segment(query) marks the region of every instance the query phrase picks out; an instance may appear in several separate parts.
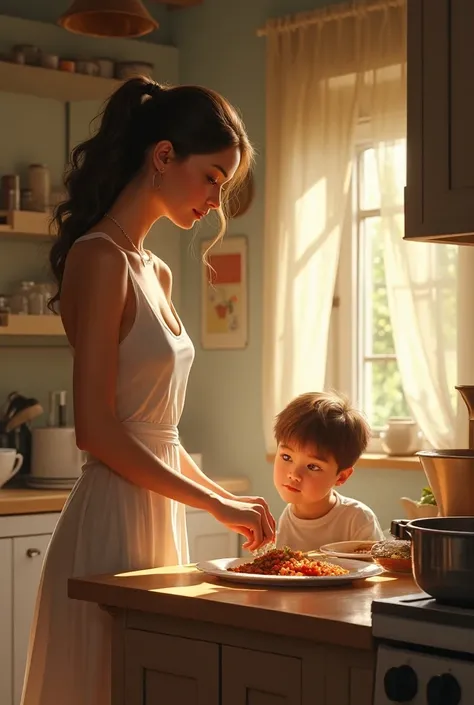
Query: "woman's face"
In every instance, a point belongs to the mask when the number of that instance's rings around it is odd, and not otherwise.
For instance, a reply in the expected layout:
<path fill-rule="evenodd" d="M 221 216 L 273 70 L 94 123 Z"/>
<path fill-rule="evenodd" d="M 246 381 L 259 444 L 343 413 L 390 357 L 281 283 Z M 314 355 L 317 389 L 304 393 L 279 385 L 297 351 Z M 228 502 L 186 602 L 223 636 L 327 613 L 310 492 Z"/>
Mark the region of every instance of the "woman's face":
<path fill-rule="evenodd" d="M 205 217 L 210 210 L 220 208 L 222 189 L 232 179 L 238 168 L 240 161 L 240 151 L 238 147 L 231 147 L 213 154 L 199 155 L 193 155 L 184 160 L 173 159 L 172 151 L 166 156 L 163 151 L 155 150 L 154 161 L 155 168 L 158 172 L 162 169 L 162 174 L 157 173 L 154 181 L 156 196 L 160 200 L 164 215 L 180 228 L 189 229 L 193 226 L 195 222 Z"/>

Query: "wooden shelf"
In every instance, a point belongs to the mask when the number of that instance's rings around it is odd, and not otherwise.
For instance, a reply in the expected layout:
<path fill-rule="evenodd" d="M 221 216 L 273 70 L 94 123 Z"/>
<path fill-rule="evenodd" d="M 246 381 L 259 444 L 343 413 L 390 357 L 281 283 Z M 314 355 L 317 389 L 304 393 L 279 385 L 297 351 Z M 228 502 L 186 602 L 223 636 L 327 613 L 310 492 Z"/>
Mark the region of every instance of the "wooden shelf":
<path fill-rule="evenodd" d="M 8 315 L 8 325 L 4 326 L 0 326 L 0 336 L 64 336 L 65 333 L 61 319 L 58 315 Z"/>
<path fill-rule="evenodd" d="M 382 454 L 370 454 L 366 453 L 360 457 L 356 464 L 357 468 L 385 469 L 388 470 L 424 470 L 418 457 L 414 455 L 410 456 L 390 456 Z M 267 462 L 274 463 L 274 455 L 267 453 L 266 458 Z"/>
<path fill-rule="evenodd" d="M 0 91 L 24 94 L 66 102 L 90 100 L 105 100 L 120 85 L 121 81 L 113 79 L 109 79 L 45 68 L 0 61 Z"/>
<path fill-rule="evenodd" d="M 16 236 L 51 237 L 50 226 L 51 216 L 50 212 L 19 211 L 0 211 L 0 236 Z"/>

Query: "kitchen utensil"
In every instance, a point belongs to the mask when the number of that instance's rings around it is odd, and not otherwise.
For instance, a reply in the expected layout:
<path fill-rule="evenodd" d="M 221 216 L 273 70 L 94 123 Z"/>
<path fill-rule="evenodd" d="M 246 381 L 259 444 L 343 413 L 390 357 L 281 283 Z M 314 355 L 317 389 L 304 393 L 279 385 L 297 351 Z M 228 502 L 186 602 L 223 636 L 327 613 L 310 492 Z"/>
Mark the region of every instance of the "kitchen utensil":
<path fill-rule="evenodd" d="M 469 448 L 474 450 L 474 385 L 459 385 L 454 388 L 459 391 L 462 398 L 466 405 L 468 411 L 469 425 Z"/>
<path fill-rule="evenodd" d="M 17 392 L 13 392 L 8 395 L 7 402 L 7 407 L 3 419 L 5 426 L 5 432 L 9 433 L 24 424 L 32 421 L 43 413 L 43 408 L 37 399 L 25 397 Z"/>
<path fill-rule="evenodd" d="M 349 570 L 347 574 L 335 576 L 284 576 L 238 573 L 230 572 L 228 568 L 246 563 L 247 559 L 224 558 L 210 561 L 201 562 L 196 565 L 197 569 L 205 573 L 226 581 L 242 583 L 266 585 L 268 587 L 276 586 L 295 587 L 324 587 L 328 585 L 337 585 L 344 584 L 381 574 L 384 569 L 374 564 L 365 564 L 357 560 L 347 560 L 336 558 L 330 562 Z"/>
<path fill-rule="evenodd" d="M 21 467 L 23 462 L 23 457 L 21 453 L 17 452 L 15 448 L 0 448 L 0 487 L 1 487 L 14 477 Z"/>
<path fill-rule="evenodd" d="M 457 516 L 455 517 L 439 517 L 414 520 L 408 523 L 406 528 L 410 532 L 412 540 L 412 568 L 414 578 L 419 588 L 442 603 L 458 606 L 474 607 L 474 516 Z"/>
<path fill-rule="evenodd" d="M 422 451 L 417 454 L 421 462 L 429 484 L 433 492 L 441 517 L 456 516 L 474 516 L 474 450 L 455 450 L 449 449 L 445 450 Z"/>
<path fill-rule="evenodd" d="M 59 390 L 50 392 L 48 425 L 51 427 L 67 427 L 67 392 L 64 390 Z"/>

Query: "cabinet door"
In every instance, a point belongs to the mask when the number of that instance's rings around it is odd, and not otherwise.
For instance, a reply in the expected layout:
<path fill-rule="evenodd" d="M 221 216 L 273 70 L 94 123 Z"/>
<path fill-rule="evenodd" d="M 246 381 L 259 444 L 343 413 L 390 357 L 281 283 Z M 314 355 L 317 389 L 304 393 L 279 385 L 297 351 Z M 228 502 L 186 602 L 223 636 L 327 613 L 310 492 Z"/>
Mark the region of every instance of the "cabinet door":
<path fill-rule="evenodd" d="M 222 698 L 221 705 L 302 705 L 302 694 L 301 690 L 302 674 L 301 659 L 233 647 L 222 646 Z"/>
<path fill-rule="evenodd" d="M 128 705 L 219 705 L 219 645 L 197 640 L 131 630 L 126 630 L 125 635 L 125 674 L 124 693 L 119 695 L 121 703 Z"/>
<path fill-rule="evenodd" d="M 187 523 L 190 559 L 191 563 L 219 558 L 234 557 L 239 556 L 240 542 L 240 538 L 244 539 L 234 532 L 229 530 L 208 513 L 203 511 L 187 512 Z"/>
<path fill-rule="evenodd" d="M 13 538 L 13 622 L 14 626 L 13 645 L 13 653 L 14 705 L 19 705 L 22 691 L 26 662 L 31 623 L 33 617 L 43 561 L 51 536 L 51 534 L 43 535 Z"/>
<path fill-rule="evenodd" d="M 472 88 L 472 76 L 474 72 L 474 44 L 471 30 L 474 25 L 474 3 L 470 0 L 408 0 L 407 7 L 407 184 L 405 195 L 406 225 L 406 237 L 444 239 L 438 237 L 474 232 L 474 92 Z"/>
<path fill-rule="evenodd" d="M 3 705 L 13 705 L 13 691 L 12 672 L 13 664 L 12 653 L 13 621 L 12 558 L 12 539 L 2 539 L 0 542 L 0 665 L 0 703 Z"/>

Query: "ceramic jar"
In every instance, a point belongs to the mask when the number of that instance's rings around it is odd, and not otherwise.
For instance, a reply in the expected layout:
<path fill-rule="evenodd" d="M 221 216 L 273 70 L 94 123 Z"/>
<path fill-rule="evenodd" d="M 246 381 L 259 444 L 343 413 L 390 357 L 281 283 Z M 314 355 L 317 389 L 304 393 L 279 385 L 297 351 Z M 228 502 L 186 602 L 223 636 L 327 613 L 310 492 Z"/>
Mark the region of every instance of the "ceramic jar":
<path fill-rule="evenodd" d="M 387 426 L 383 430 L 380 435 L 383 451 L 390 456 L 410 456 L 422 449 L 423 438 L 415 421 L 411 418 L 399 417 L 393 417 L 389 419 Z"/>

